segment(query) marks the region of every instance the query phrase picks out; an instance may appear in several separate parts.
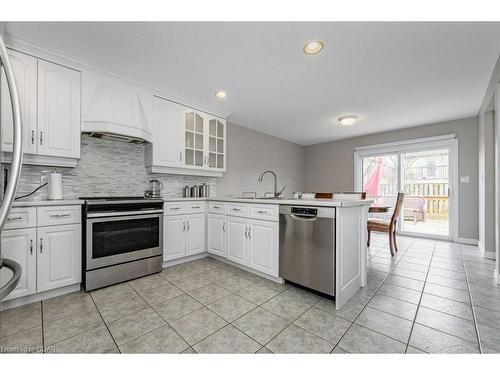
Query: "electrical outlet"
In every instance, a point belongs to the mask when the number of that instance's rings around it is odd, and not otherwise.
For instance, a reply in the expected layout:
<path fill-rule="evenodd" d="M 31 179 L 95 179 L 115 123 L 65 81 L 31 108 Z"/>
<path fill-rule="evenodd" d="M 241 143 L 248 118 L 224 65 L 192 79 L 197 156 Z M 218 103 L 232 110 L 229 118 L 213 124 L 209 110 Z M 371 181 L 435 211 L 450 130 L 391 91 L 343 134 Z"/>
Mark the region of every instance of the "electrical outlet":
<path fill-rule="evenodd" d="M 40 185 L 42 185 L 46 183 L 48 179 L 48 176 L 45 174 L 41 174 L 40 179 Z"/>

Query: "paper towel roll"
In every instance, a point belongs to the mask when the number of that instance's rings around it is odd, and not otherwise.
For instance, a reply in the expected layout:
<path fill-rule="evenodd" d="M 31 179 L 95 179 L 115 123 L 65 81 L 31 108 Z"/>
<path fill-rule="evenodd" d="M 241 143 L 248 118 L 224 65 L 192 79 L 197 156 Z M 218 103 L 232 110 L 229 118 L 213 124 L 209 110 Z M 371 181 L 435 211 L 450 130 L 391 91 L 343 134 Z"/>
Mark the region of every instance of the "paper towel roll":
<path fill-rule="evenodd" d="M 62 175 L 59 173 L 53 172 L 48 174 L 48 199 L 51 200 L 58 200 L 62 199 Z"/>

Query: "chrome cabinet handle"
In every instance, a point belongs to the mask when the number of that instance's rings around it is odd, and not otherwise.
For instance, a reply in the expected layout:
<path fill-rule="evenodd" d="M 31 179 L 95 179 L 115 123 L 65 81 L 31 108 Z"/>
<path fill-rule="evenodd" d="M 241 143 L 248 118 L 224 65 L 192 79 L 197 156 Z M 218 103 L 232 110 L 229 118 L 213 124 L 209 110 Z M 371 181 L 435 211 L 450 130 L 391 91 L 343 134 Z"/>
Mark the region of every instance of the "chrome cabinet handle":
<path fill-rule="evenodd" d="M 43 131 L 40 131 L 40 145 L 43 145 Z"/>
<path fill-rule="evenodd" d="M 22 217 L 20 216 L 16 217 L 8 217 L 7 221 L 15 221 L 22 220 Z"/>
<path fill-rule="evenodd" d="M 257 213 L 262 214 L 267 214 L 267 212 L 266 211 L 258 210 L 257 209 Z"/>
<path fill-rule="evenodd" d="M 33 129 L 31 132 L 31 144 L 33 145 L 35 141 L 35 132 Z"/>
<path fill-rule="evenodd" d="M 201 208 L 201 206 L 192 206 L 193 209 L 197 209 Z"/>
<path fill-rule="evenodd" d="M 249 227 L 248 230 L 248 238 L 251 239 L 251 227 Z"/>
<path fill-rule="evenodd" d="M 213 206 L 214 209 L 219 209 L 222 207 L 218 206 Z"/>
<path fill-rule="evenodd" d="M 187 231 L 191 230 L 190 229 L 190 225 L 188 220 L 187 225 Z"/>
<path fill-rule="evenodd" d="M 179 153 L 180 157 L 180 162 L 182 162 L 182 152 Z"/>
<path fill-rule="evenodd" d="M 30 242 L 30 255 L 33 255 L 33 239 L 31 239 Z"/>
<path fill-rule="evenodd" d="M 170 208 L 170 210 L 175 211 L 180 210 L 180 207 L 174 207 Z"/>
<path fill-rule="evenodd" d="M 238 212 L 242 210 L 243 209 L 237 208 L 232 208 L 233 211 L 237 211 Z"/>
<path fill-rule="evenodd" d="M 183 222 L 183 232 L 185 232 L 186 228 L 186 224 L 187 223 Z"/>
<path fill-rule="evenodd" d="M 51 214 L 50 217 L 53 218 L 61 218 L 68 217 L 72 216 L 68 213 L 69 214 Z"/>
<path fill-rule="evenodd" d="M 222 229 L 224 233 L 225 231 L 225 224 L 226 224 L 224 220 L 223 225 Z"/>
<path fill-rule="evenodd" d="M 247 233 L 248 229 L 246 226 L 245 231 L 245 236 L 248 240 L 248 231 Z"/>
<path fill-rule="evenodd" d="M 43 238 L 40 238 L 40 254 L 44 253 L 43 252 Z"/>

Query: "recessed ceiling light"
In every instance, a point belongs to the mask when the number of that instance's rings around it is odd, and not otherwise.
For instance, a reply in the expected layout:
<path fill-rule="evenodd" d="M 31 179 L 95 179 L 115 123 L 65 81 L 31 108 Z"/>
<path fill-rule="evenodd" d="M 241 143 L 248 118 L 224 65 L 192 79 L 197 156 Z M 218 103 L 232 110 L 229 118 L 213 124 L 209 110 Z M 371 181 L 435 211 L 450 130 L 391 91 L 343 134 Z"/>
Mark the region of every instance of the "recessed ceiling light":
<path fill-rule="evenodd" d="M 228 97 L 228 93 L 224 90 L 219 90 L 214 93 L 214 95 L 218 98 L 224 98 Z"/>
<path fill-rule="evenodd" d="M 322 41 L 316 40 L 314 40 L 307 43 L 306 43 L 303 49 L 304 53 L 308 54 L 309 55 L 313 55 L 319 53 L 324 47 L 324 45 Z"/>
<path fill-rule="evenodd" d="M 359 116 L 353 115 L 345 115 L 338 118 L 338 120 L 341 125 L 347 126 L 352 125 L 357 121 L 358 117 Z"/>

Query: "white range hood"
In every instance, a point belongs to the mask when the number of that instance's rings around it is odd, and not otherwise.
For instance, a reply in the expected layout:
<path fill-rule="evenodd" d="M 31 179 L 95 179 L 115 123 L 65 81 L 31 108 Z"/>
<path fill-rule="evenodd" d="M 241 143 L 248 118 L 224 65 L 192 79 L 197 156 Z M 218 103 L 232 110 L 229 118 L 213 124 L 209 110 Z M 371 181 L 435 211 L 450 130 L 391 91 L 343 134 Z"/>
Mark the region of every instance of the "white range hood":
<path fill-rule="evenodd" d="M 105 74 L 90 72 L 83 72 L 82 124 L 81 131 L 99 137 L 141 143 L 145 141 L 151 142 L 152 94 L 147 90 L 123 80 Z"/>

